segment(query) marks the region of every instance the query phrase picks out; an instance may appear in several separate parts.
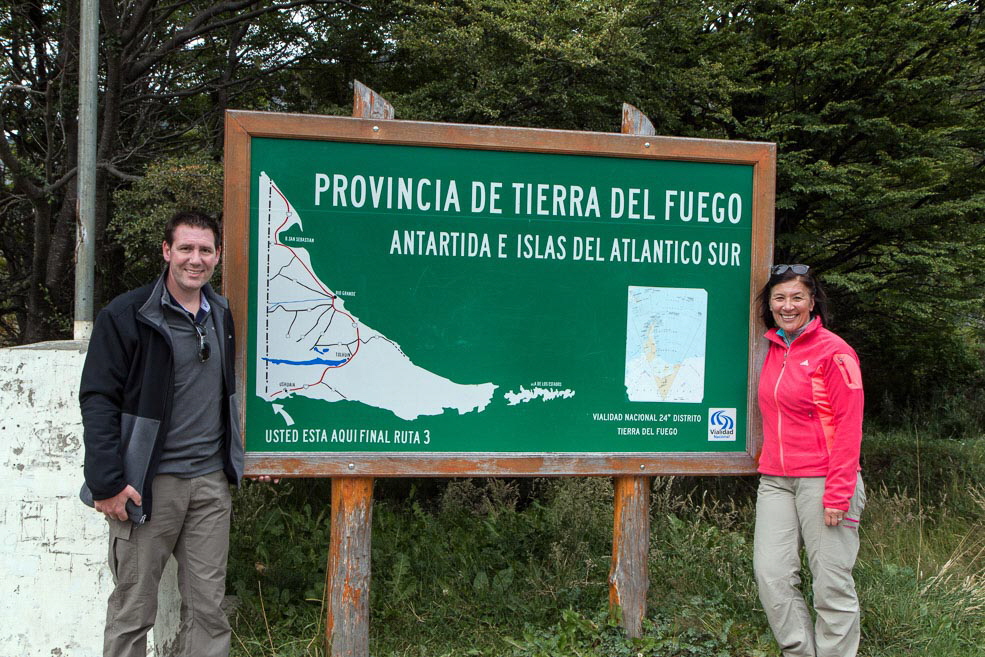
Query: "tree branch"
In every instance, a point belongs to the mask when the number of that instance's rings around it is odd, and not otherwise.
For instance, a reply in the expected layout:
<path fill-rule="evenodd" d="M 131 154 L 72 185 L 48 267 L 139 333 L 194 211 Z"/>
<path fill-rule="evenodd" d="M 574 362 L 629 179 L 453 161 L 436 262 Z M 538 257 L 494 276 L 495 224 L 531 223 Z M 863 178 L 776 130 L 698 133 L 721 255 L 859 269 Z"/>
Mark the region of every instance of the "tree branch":
<path fill-rule="evenodd" d="M 115 177 L 130 182 L 135 182 L 140 181 L 143 177 L 125 173 L 108 162 L 100 162 L 97 167 L 106 171 Z"/>
<path fill-rule="evenodd" d="M 158 62 L 180 48 L 185 44 L 210 32 L 226 27 L 248 21 L 267 14 L 308 5 L 333 4 L 340 3 L 342 0 L 291 0 L 284 2 L 275 2 L 269 6 L 239 13 L 244 9 L 256 4 L 256 0 L 232 0 L 215 4 L 208 9 L 199 13 L 186 23 L 184 27 L 176 31 L 171 38 L 161 43 L 158 48 L 132 64 L 127 71 L 126 80 L 131 81 L 137 79 Z M 234 13 L 229 19 L 212 20 L 225 13 Z"/>
<path fill-rule="evenodd" d="M 77 167 L 73 167 L 66 173 L 57 180 L 47 185 L 42 189 L 44 195 L 52 194 L 60 189 L 73 179 L 75 178 L 77 171 Z"/>
<path fill-rule="evenodd" d="M 3 113 L 0 111 L 0 159 L 4 164 L 14 175 L 22 186 L 29 197 L 34 199 L 39 198 L 43 195 L 43 189 L 29 174 L 27 168 L 14 153 L 6 136 L 6 129 L 3 122 Z M 0 107 L 5 102 L 8 91 L 13 90 L 19 90 L 31 94 L 36 94 L 44 97 L 44 93 L 16 84 L 7 84 L 0 91 Z"/>

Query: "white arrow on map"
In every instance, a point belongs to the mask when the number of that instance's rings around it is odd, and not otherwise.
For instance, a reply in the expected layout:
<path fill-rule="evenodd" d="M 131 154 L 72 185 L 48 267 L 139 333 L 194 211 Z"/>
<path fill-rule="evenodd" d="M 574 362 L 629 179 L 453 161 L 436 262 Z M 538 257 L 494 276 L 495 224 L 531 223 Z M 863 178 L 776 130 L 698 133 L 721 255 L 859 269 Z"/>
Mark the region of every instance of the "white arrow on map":
<path fill-rule="evenodd" d="M 285 411 L 283 406 L 279 404 L 273 404 L 272 407 L 275 413 L 282 415 L 286 422 L 287 426 L 292 426 L 294 423 L 294 421 L 289 414 Z"/>

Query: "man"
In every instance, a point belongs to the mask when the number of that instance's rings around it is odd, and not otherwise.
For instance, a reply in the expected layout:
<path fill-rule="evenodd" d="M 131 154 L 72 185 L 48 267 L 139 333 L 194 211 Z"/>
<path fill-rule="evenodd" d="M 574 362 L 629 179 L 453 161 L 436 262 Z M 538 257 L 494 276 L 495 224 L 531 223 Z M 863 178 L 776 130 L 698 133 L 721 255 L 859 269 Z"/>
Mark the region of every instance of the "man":
<path fill-rule="evenodd" d="M 229 484 L 238 484 L 243 474 L 243 451 L 239 436 L 235 394 L 233 321 L 226 300 L 214 292 L 208 283 L 220 258 L 220 234 L 216 220 L 196 211 L 173 215 L 166 226 L 162 250 L 167 269 L 155 282 L 117 297 L 97 316 L 82 375 L 80 393 L 85 445 L 85 481 L 83 500 L 90 494 L 94 507 L 107 516 L 110 531 L 109 562 L 116 586 L 109 599 L 104 638 L 104 657 L 146 657 L 146 635 L 155 622 L 159 581 L 170 554 L 177 558 L 182 621 L 179 654 L 200 657 L 229 655 L 231 628 L 220 606 L 224 597 L 231 508 Z"/>

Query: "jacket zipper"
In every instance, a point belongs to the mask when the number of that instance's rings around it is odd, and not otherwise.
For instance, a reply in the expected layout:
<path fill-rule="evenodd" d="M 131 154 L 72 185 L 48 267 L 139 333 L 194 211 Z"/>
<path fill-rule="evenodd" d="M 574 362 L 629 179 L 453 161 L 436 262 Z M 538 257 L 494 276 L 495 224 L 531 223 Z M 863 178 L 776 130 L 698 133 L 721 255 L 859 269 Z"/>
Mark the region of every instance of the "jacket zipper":
<path fill-rule="evenodd" d="M 777 378 L 773 393 L 774 403 L 777 415 L 777 438 L 779 450 L 779 454 L 781 466 L 784 476 L 786 476 L 785 460 L 784 456 L 782 434 L 782 414 L 780 411 L 777 395 L 780 383 L 784 374 L 788 355 L 791 352 L 788 346 L 784 353 L 783 361 L 781 366 L 781 370 Z"/>

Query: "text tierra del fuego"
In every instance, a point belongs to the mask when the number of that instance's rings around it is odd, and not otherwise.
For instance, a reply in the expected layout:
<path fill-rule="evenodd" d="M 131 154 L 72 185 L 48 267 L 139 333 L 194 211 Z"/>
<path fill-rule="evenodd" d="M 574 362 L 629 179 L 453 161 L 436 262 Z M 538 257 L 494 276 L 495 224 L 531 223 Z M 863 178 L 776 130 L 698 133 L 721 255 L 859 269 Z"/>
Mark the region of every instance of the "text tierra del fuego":
<path fill-rule="evenodd" d="M 611 187 L 600 190 L 597 186 L 567 185 L 549 183 L 445 180 L 426 178 L 318 173 L 314 174 L 314 205 L 345 209 L 454 215 L 467 214 L 499 218 L 548 218 L 592 221 L 649 222 L 684 225 L 737 226 L 746 221 L 741 194 L 712 190 Z M 742 245 L 732 241 L 618 238 L 606 241 L 591 235 L 539 235 L 410 229 L 394 229 L 389 247 L 390 255 L 448 256 L 614 262 L 724 266 L 741 267 Z"/>

